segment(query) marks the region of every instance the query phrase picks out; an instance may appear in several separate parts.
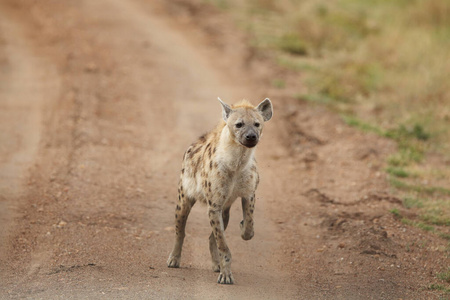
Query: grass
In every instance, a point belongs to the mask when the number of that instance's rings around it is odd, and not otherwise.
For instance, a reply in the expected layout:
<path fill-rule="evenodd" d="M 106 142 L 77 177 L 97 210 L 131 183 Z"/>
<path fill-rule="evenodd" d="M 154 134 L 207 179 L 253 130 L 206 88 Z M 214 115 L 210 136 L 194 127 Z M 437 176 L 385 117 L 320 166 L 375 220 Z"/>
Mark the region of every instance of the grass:
<path fill-rule="evenodd" d="M 450 286 L 447 286 L 443 284 L 432 284 L 429 286 L 429 290 L 432 290 L 441 291 L 447 294 L 450 294 Z M 447 268 L 447 270 L 440 273 L 436 274 L 436 277 L 440 280 L 446 283 L 446 284 L 450 284 L 450 268 Z"/>
<path fill-rule="evenodd" d="M 388 173 L 396 177 L 405 178 L 406 178 L 411 176 L 410 173 L 401 168 L 393 167 L 388 167 L 386 170 Z"/>
<path fill-rule="evenodd" d="M 447 271 L 442 272 L 437 274 L 437 278 L 439 278 L 439 279 L 444 281 L 448 283 L 450 283 L 450 268 L 448 268 Z"/>
<path fill-rule="evenodd" d="M 363 131 L 372 133 L 394 140 L 399 149 L 388 158 L 386 170 L 394 193 L 404 198 L 404 207 L 417 210 L 418 219 L 413 221 L 415 225 L 431 232 L 434 226 L 450 226 L 450 90 L 447 85 L 450 80 L 450 1 L 434 0 L 338 0 L 334 1 L 318 0 L 288 0 L 284 1 L 268 0 L 204 0 L 213 3 L 231 14 L 239 25 L 251 35 L 253 46 L 271 56 L 281 66 L 300 73 L 298 89 L 291 92 L 297 99 L 319 105 L 325 105 L 340 114 L 346 123 Z M 282 79 L 274 79 L 271 84 L 278 89 L 290 89 Z"/>
<path fill-rule="evenodd" d="M 450 287 L 447 287 L 443 285 L 439 284 L 431 284 L 428 289 L 430 290 L 441 291 L 445 293 L 450 293 Z"/>
<path fill-rule="evenodd" d="M 401 218 L 401 215 L 398 209 L 396 208 L 392 209 L 390 211 L 395 217 L 400 218 Z"/>
<path fill-rule="evenodd" d="M 421 208 L 424 206 L 422 201 L 419 199 L 412 197 L 405 197 L 403 200 L 403 206 L 409 209 L 412 208 Z"/>

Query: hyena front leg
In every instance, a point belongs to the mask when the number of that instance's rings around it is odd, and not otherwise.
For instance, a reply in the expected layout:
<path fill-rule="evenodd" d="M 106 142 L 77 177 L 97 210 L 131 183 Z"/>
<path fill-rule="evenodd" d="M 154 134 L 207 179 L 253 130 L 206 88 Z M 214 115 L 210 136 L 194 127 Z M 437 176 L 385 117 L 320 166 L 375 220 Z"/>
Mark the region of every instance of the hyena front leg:
<path fill-rule="evenodd" d="M 253 216 L 255 205 L 255 197 L 253 194 L 251 197 L 247 198 L 242 197 L 242 198 L 243 219 L 240 224 L 241 231 L 241 235 L 242 239 L 246 240 L 250 240 L 254 235 L 254 229 L 253 224 L 254 226 Z"/>
<path fill-rule="evenodd" d="M 221 207 L 220 209 L 209 207 L 208 212 L 209 217 L 213 231 L 219 255 L 220 267 L 220 273 L 218 279 L 218 283 L 225 284 L 234 284 L 234 279 L 231 270 L 231 262 L 232 260 L 231 253 L 226 243 L 224 232 L 225 227 L 224 226 L 223 213 Z"/>
<path fill-rule="evenodd" d="M 212 268 L 214 272 L 219 272 L 220 270 L 220 257 L 219 252 L 217 246 L 216 239 L 214 233 L 215 232 L 212 232 L 209 238 L 209 245 L 212 261 Z M 229 215 L 230 208 L 228 208 L 223 210 L 222 219 L 223 217 L 224 231 L 225 231 L 227 227 L 229 221 L 230 213 Z M 213 221 L 210 221 L 212 227 L 214 228 L 214 226 Z"/>
<path fill-rule="evenodd" d="M 176 207 L 175 216 L 175 232 L 176 234 L 175 239 L 175 243 L 172 251 L 168 259 L 167 263 L 168 267 L 174 268 L 178 268 L 180 265 L 180 263 L 182 248 L 185 236 L 185 228 L 187 219 L 189 214 L 192 207 L 195 203 L 195 200 L 187 197 L 186 198 L 183 192 L 183 188 L 181 186 L 179 193 L 179 199 L 178 203 Z"/>

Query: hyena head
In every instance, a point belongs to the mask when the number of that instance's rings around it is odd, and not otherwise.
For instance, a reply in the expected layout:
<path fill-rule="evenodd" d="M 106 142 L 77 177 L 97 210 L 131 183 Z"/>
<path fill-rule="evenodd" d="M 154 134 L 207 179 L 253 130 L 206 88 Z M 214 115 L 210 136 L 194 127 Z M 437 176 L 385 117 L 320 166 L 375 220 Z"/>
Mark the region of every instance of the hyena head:
<path fill-rule="evenodd" d="M 271 101 L 267 98 L 260 103 L 257 107 L 255 107 L 245 100 L 233 106 L 230 106 L 223 102 L 219 97 L 219 100 L 222 105 L 222 114 L 230 133 L 235 142 L 249 148 L 255 147 L 259 141 L 262 133 L 264 122 L 269 121 L 273 115 Z"/>

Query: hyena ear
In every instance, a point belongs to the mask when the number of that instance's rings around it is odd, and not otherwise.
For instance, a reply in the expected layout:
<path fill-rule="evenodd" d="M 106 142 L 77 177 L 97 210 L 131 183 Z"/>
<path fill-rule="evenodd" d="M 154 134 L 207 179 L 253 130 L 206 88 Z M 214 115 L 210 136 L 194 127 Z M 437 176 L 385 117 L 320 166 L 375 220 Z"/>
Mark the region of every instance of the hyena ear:
<path fill-rule="evenodd" d="M 225 103 L 218 97 L 218 99 L 220 102 L 222 106 L 222 116 L 225 122 L 227 122 L 227 120 L 232 111 L 232 109 L 229 105 Z"/>
<path fill-rule="evenodd" d="M 264 120 L 264 121 L 268 121 L 272 118 L 273 112 L 272 104 L 269 98 L 267 98 L 261 102 L 257 107 L 257 111 L 261 114 Z"/>

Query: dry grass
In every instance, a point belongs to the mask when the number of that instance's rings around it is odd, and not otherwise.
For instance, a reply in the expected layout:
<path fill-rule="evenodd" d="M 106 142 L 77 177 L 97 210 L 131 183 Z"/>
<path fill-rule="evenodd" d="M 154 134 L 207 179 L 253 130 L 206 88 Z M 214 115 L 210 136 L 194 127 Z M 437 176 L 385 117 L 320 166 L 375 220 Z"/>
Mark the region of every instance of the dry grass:
<path fill-rule="evenodd" d="M 450 218 L 450 194 L 443 191 L 450 189 L 450 69 L 450 1 L 434 0 L 251 0 L 219 0 L 235 18 L 237 22 L 253 36 L 253 44 L 267 53 L 271 53 L 281 65 L 301 72 L 303 81 L 298 84 L 303 87 L 294 93 L 299 99 L 327 105 L 345 116 L 347 122 L 352 125 L 396 140 L 399 146 L 398 152 L 391 156 L 388 161 L 392 186 L 407 199 L 421 199 L 422 207 L 413 207 L 419 210 L 423 222 L 445 226 Z"/>

